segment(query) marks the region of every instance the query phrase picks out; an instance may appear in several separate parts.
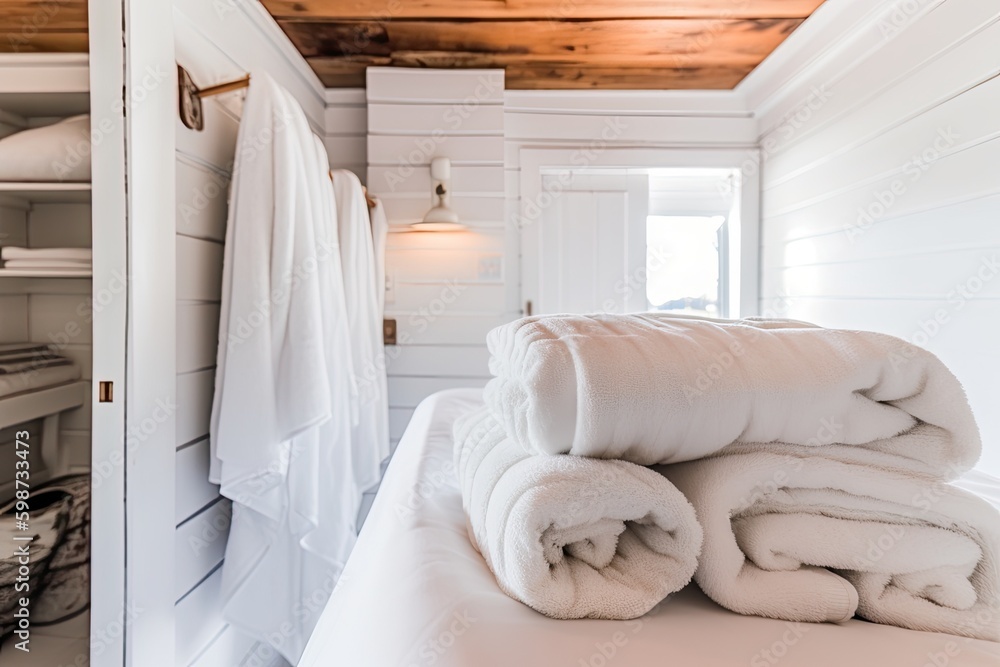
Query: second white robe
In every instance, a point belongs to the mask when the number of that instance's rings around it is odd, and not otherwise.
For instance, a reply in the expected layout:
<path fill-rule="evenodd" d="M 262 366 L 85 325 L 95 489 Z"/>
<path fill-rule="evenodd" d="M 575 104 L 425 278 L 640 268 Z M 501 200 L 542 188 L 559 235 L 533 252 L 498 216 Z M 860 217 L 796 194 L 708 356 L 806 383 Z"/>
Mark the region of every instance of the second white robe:
<path fill-rule="evenodd" d="M 357 410 L 352 437 L 355 480 L 362 491 L 372 488 L 379 482 L 381 462 L 389 455 L 387 394 L 385 364 L 381 341 L 382 319 L 377 292 L 377 265 L 367 202 L 360 181 L 352 172 L 336 169 L 332 174 L 334 197 L 336 203 L 341 255 L 343 262 L 347 314 L 353 353 L 353 366 L 358 388 Z"/>

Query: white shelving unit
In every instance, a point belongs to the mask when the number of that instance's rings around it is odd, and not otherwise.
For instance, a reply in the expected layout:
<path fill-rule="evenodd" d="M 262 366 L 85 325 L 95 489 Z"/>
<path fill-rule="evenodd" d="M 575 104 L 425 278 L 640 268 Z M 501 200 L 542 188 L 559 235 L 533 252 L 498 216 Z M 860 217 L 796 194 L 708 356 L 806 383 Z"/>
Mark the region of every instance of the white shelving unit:
<path fill-rule="evenodd" d="M 0 197 L 14 198 L 29 203 L 90 203 L 92 187 L 90 183 L 62 182 L 53 183 L 45 182 L 36 183 L 20 182 L 0 182 Z"/>
<path fill-rule="evenodd" d="M 4 343 L 56 344 L 60 352 L 77 360 L 85 370 L 93 366 L 90 326 L 79 315 L 88 304 L 92 271 L 90 266 L 66 269 L 0 268 L 0 315 L 6 324 L 0 331 Z M 85 54 L 11 54 L 0 54 L 0 137 L 61 118 L 90 112 L 89 57 Z M 31 247 L 92 246 L 92 184 L 88 182 L 0 182 L 0 244 Z M 82 450 L 90 441 L 91 416 L 77 413 L 60 425 L 59 413 L 84 407 L 91 385 L 89 373 L 83 381 L 0 398 L 0 429 L 43 418 L 43 461 L 49 475 L 66 473 L 68 461 L 74 470 L 89 464 L 90 452 Z M 59 451 L 61 440 L 75 447 L 73 458 Z M 68 325 L 74 336 L 63 336 Z M 0 489 L 7 479 L 0 477 Z"/>
<path fill-rule="evenodd" d="M 18 393 L 0 398 L 0 428 L 6 428 L 24 422 L 55 415 L 67 410 L 80 407 L 84 404 L 90 382 L 74 381 L 68 383 L 47 387 L 37 390 Z"/>
<path fill-rule="evenodd" d="M 41 434 L 34 434 L 29 442 L 30 450 L 39 451 L 45 467 L 43 471 L 32 475 L 32 485 L 37 486 L 52 477 L 54 472 L 59 470 L 63 467 L 59 442 L 60 415 L 65 411 L 82 407 L 85 403 L 91 384 L 85 381 L 73 381 L 71 382 L 0 397 L 0 428 L 7 428 L 39 419 L 43 420 Z M 13 481 L 0 486 L 0 496 L 8 497 L 13 489 Z"/>
<path fill-rule="evenodd" d="M 89 269 L 48 269 L 44 270 L 32 269 L 10 269 L 0 268 L 0 278 L 88 278 L 92 277 L 92 271 Z"/>
<path fill-rule="evenodd" d="M 98 325 L 96 313 L 87 314 L 93 273 L 92 269 L 0 269 L 0 342 L 47 344 L 82 366 L 83 379 L 0 397 L 0 429 L 6 430 L 0 448 L 14 448 L 13 433 L 25 424 L 33 424 L 30 430 L 31 484 L 34 489 L 54 476 L 88 469 L 93 456 L 92 373 L 102 373 L 106 363 L 94 355 L 91 328 Z M 0 54 L 0 136 L 63 118 L 90 112 L 91 105 L 89 59 L 88 54 L 12 54 Z M 93 237 L 92 184 L 79 182 L 0 182 L 0 244 L 32 247 L 87 247 Z M 81 648 L 88 646 L 86 618 L 52 627 L 59 639 L 48 643 L 42 660 L 49 664 L 75 664 Z M 14 483 L 11 470 L 0 470 L 0 501 L 13 497 Z M 102 496 L 95 492 L 92 501 L 92 535 L 101 530 Z M 95 590 L 103 588 L 99 572 L 91 571 Z M 92 563 L 101 543 L 95 535 L 91 543 Z M 0 650 L 5 655 L 12 649 L 6 644 Z M 109 100 L 101 108 L 112 108 Z"/>

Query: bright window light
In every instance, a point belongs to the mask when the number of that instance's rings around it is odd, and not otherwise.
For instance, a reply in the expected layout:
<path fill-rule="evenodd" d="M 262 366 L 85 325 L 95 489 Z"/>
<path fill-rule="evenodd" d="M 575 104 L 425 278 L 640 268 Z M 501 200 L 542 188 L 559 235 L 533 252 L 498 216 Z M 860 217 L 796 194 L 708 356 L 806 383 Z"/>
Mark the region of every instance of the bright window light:
<path fill-rule="evenodd" d="M 716 317 L 720 315 L 720 229 L 725 221 L 724 216 L 648 216 L 647 221 L 647 299 L 650 310 Z"/>

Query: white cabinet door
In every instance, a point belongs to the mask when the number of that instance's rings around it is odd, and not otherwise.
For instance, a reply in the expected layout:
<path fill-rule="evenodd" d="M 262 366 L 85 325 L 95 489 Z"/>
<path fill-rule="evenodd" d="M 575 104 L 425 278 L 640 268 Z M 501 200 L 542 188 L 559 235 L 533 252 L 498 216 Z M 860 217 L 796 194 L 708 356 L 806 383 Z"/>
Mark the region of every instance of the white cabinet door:
<path fill-rule="evenodd" d="M 537 214 L 522 222 L 522 290 L 525 314 L 610 312 L 618 313 L 646 311 L 646 222 L 648 206 L 648 176 L 622 171 L 618 173 L 582 174 L 565 171 L 543 174 Z"/>

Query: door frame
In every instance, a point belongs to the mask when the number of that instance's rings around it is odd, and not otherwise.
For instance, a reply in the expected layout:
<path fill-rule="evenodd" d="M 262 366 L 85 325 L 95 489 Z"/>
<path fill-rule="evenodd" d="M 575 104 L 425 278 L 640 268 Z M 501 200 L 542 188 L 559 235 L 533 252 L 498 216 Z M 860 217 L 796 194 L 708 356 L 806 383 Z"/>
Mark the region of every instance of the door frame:
<path fill-rule="evenodd" d="M 124 6 L 120 0 L 91 0 L 88 4 L 89 30 L 89 86 L 91 125 L 94 138 L 91 149 L 92 177 L 91 215 L 93 256 L 92 265 L 92 295 L 95 301 L 107 295 L 99 310 L 92 311 L 92 379 L 90 575 L 90 666 L 95 667 L 123 667 L 128 626 L 131 622 L 126 601 L 126 543 L 125 488 L 127 461 L 125 442 L 126 402 L 126 359 L 128 304 L 127 185 L 126 169 L 125 58 L 123 39 Z M 98 388 L 101 381 L 113 383 L 112 400 L 101 402 Z"/>
<path fill-rule="evenodd" d="M 542 190 L 542 173 L 552 170 L 581 170 L 606 168 L 623 169 L 688 168 L 706 168 L 729 169 L 734 173 L 733 207 L 728 218 L 728 262 L 725 269 L 728 276 L 729 318 L 737 318 L 758 314 L 760 287 L 759 259 L 760 255 L 760 185 L 757 170 L 743 168 L 748 164 L 756 165 L 757 149 L 743 149 L 628 147 L 599 149 L 586 147 L 561 146 L 557 147 L 524 147 L 519 152 L 519 189 L 520 195 L 516 224 L 520 238 L 521 256 L 518 290 L 523 304 L 525 299 L 524 286 L 532 277 L 529 273 L 535 269 L 524 260 L 526 244 L 538 241 L 532 227 L 541 219 L 541 214 L 560 194 L 554 190 Z"/>

